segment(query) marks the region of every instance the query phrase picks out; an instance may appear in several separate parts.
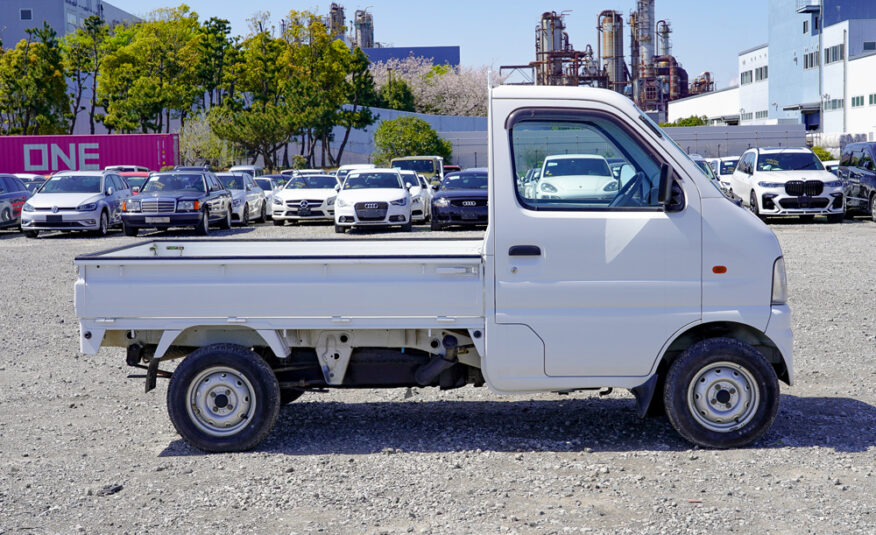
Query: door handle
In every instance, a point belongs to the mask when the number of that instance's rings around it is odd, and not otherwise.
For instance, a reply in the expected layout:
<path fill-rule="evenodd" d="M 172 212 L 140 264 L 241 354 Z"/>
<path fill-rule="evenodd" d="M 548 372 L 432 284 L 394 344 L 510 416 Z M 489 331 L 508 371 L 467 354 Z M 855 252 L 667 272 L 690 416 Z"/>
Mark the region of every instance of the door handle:
<path fill-rule="evenodd" d="M 541 256 L 541 250 L 539 246 L 531 245 L 516 245 L 510 247 L 508 252 L 509 256 Z"/>

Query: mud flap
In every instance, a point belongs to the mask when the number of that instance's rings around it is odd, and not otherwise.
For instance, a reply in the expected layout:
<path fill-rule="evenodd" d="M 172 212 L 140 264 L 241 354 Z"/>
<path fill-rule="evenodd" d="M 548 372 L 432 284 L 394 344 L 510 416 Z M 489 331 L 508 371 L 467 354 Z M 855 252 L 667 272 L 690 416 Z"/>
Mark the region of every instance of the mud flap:
<path fill-rule="evenodd" d="M 641 418 L 645 418 L 650 405 L 658 383 L 659 375 L 655 373 L 644 383 L 631 389 L 630 390 L 636 398 L 638 416 Z"/>

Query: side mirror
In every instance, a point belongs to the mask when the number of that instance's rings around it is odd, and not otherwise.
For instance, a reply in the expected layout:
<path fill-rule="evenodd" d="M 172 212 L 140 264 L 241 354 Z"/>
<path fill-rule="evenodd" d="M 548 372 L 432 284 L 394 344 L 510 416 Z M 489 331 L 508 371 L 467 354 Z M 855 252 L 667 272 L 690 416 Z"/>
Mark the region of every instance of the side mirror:
<path fill-rule="evenodd" d="M 411 183 L 409 182 L 405 184 L 406 188 L 406 189 L 410 190 L 413 187 Z"/>
<path fill-rule="evenodd" d="M 112 195 L 114 191 L 112 187 L 108 187 L 106 191 L 106 196 L 110 196 Z"/>
<path fill-rule="evenodd" d="M 438 190 L 440 186 L 439 184 L 434 184 L 430 187 L 435 191 L 439 191 Z"/>
<path fill-rule="evenodd" d="M 661 167 L 660 172 L 660 178 L 658 188 L 658 203 L 661 204 L 666 212 L 674 212 L 679 211 L 684 207 L 683 193 L 680 187 L 676 182 L 675 173 L 668 164 L 664 163 Z"/>
<path fill-rule="evenodd" d="M 340 192 L 341 188 L 342 187 L 338 184 L 336 184 L 334 188 L 334 189 L 336 192 Z"/>

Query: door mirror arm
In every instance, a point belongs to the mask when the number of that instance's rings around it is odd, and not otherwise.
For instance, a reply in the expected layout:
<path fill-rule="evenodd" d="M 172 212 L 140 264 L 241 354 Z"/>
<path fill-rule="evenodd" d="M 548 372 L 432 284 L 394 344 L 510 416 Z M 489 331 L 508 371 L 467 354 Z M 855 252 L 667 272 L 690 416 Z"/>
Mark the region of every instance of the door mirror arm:
<path fill-rule="evenodd" d="M 658 203 L 663 206 L 665 212 L 676 212 L 681 211 L 684 207 L 684 196 L 683 191 L 677 181 L 675 173 L 667 163 L 662 163 L 660 171 L 660 177 L 658 189 Z"/>

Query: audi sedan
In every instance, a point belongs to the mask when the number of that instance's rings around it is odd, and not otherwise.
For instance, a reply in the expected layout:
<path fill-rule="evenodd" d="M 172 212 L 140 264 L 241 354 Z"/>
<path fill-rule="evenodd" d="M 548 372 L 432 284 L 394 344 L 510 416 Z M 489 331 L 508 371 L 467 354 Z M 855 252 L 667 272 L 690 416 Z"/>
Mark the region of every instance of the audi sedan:
<path fill-rule="evenodd" d="M 349 228 L 381 228 L 400 226 L 402 230 L 408 232 L 412 230 L 411 215 L 411 195 L 399 172 L 394 169 L 376 169 L 363 171 L 355 171 L 348 174 L 342 187 L 338 187 L 338 193 L 335 203 L 335 231 L 342 234 Z"/>
<path fill-rule="evenodd" d="M 431 230 L 442 230 L 446 227 L 456 225 L 472 226 L 479 225 L 488 225 L 488 191 L 487 168 L 472 168 L 459 173 L 451 174 L 444 178 L 439 186 L 432 186 L 437 189 L 432 198 L 431 218 Z"/>

